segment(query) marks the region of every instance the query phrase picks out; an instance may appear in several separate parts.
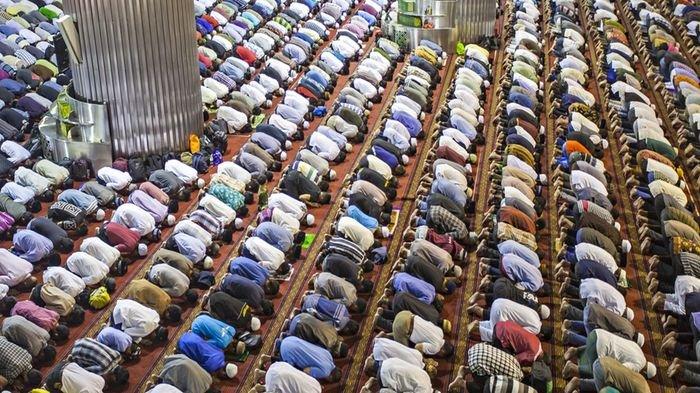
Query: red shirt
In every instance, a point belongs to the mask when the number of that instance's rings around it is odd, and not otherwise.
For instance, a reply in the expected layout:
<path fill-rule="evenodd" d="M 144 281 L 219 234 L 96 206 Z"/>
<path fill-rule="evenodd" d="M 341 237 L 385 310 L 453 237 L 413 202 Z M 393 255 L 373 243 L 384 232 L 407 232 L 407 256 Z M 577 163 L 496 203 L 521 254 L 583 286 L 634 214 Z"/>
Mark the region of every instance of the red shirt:
<path fill-rule="evenodd" d="M 255 63 L 257 59 L 254 51 L 241 45 L 240 45 L 235 48 L 235 51 L 239 58 L 240 58 L 246 62 L 251 66 Z"/>
<path fill-rule="evenodd" d="M 140 238 L 139 234 L 120 224 L 113 222 L 109 222 L 102 227 L 102 231 L 103 231 L 108 243 L 119 250 L 123 254 L 132 254 L 137 249 Z"/>
<path fill-rule="evenodd" d="M 511 321 L 496 322 L 494 331 L 495 337 L 501 344 L 504 349 L 510 349 L 516 354 L 516 358 L 521 365 L 528 366 L 532 364 L 534 360 L 542 354 L 541 342 L 535 334 L 527 331 L 515 322 Z"/>
<path fill-rule="evenodd" d="M 449 147 L 447 146 L 441 146 L 437 149 L 436 153 L 438 158 L 443 158 L 454 162 L 462 166 L 464 166 L 466 163 L 465 157 L 464 157 Z"/>
<path fill-rule="evenodd" d="M 450 253 L 453 257 L 462 256 L 463 247 L 457 243 L 455 241 L 451 236 L 444 234 L 439 234 L 432 229 L 428 229 L 426 240 L 427 240 L 443 249 L 444 250 Z"/>

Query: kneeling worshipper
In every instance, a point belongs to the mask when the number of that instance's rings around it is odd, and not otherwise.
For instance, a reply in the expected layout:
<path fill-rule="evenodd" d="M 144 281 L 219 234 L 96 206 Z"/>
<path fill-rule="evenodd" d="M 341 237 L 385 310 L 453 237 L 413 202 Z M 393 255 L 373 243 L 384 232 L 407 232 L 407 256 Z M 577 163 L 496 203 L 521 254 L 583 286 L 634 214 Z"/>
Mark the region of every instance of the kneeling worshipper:
<path fill-rule="evenodd" d="M 571 320 L 565 319 L 562 323 L 562 327 L 564 332 L 562 341 L 564 345 L 579 346 L 585 346 L 587 343 L 587 337 L 593 330 L 600 329 L 634 342 L 641 348 L 645 342 L 645 338 L 643 334 L 637 330 L 631 322 L 626 318 L 594 302 L 589 302 L 583 310 L 583 320 Z"/>
<path fill-rule="evenodd" d="M 182 335 L 179 339 L 177 345 L 177 351 L 185 355 L 199 364 L 205 370 L 210 374 L 231 379 L 235 377 L 238 371 L 237 365 L 230 363 L 226 363 L 226 357 L 224 351 L 220 348 L 196 333 L 189 331 Z"/>
<path fill-rule="evenodd" d="M 261 373 L 256 374 L 265 379 L 265 385 L 256 384 L 254 388 L 255 392 L 274 392 L 297 393 L 322 393 L 322 388 L 320 382 L 308 374 L 283 361 L 277 361 L 270 364 L 269 368 Z"/>
<path fill-rule="evenodd" d="M 583 378 L 573 377 L 567 384 L 564 390 L 565 393 L 569 393 L 578 392 L 582 393 L 599 392 L 606 387 L 613 388 L 621 392 L 647 393 L 651 392 L 650 388 L 645 378 L 640 373 L 629 368 L 612 357 L 600 357 L 593 362 L 592 369 L 592 378 Z"/>
<path fill-rule="evenodd" d="M 122 357 L 120 353 L 99 341 L 92 338 L 81 338 L 75 342 L 71 351 L 68 357 L 69 360 L 76 363 L 85 370 L 100 376 L 104 378 L 105 382 L 115 386 L 123 386 L 128 383 L 129 375 L 129 371 L 121 365 Z"/>
<path fill-rule="evenodd" d="M 612 358 L 620 362 L 633 371 L 640 372 L 649 379 L 653 378 L 656 375 L 657 369 L 653 363 L 647 362 L 643 352 L 641 348 L 633 342 L 602 329 L 595 329 L 588 334 L 586 344 L 578 348 L 574 347 L 569 348 L 565 354 L 566 364 L 562 371 L 562 376 L 566 379 L 570 379 L 575 376 L 583 378 L 593 378 L 593 363 L 597 358 L 608 357 Z M 578 365 L 573 362 L 574 358 L 578 358 Z"/>
<path fill-rule="evenodd" d="M 109 221 L 111 222 L 106 222 L 96 229 L 96 235 L 103 241 L 116 249 L 125 257 L 135 256 L 142 257 L 146 256 L 148 252 L 148 248 L 146 244 L 140 242 L 140 237 L 138 233 L 121 224 Z"/>
<path fill-rule="evenodd" d="M 183 354 L 176 354 L 165 357 L 162 371 L 158 375 L 156 379 L 156 384 L 165 384 L 170 385 L 183 392 L 195 392 L 212 393 L 220 391 L 211 387 L 213 380 L 210 373 L 205 370 L 197 363 Z M 172 389 L 164 391 L 172 392 Z"/>
<path fill-rule="evenodd" d="M 396 357 L 387 359 L 378 363 L 377 368 L 377 377 L 371 377 L 361 389 L 361 393 L 369 393 L 374 392 L 378 388 L 382 391 L 387 391 L 425 393 L 430 393 L 434 391 L 431 383 L 430 376 L 423 370 L 419 367 L 408 362 L 400 358 Z"/>
<path fill-rule="evenodd" d="M 359 328 L 359 324 L 350 317 L 350 312 L 344 304 L 331 300 L 324 296 L 319 294 L 306 294 L 302 299 L 302 304 L 301 311 L 309 313 L 315 316 L 319 319 L 323 321 L 332 323 L 340 335 L 350 336 L 355 335 Z M 294 310 L 295 314 L 301 310 Z"/>
<path fill-rule="evenodd" d="M 62 361 L 53 368 L 49 373 L 46 378 L 45 384 L 60 392 L 75 392 L 96 393 L 103 392 L 106 382 L 103 377 L 95 373 L 88 371 L 75 362 L 66 361 Z"/>
<path fill-rule="evenodd" d="M 161 230 L 157 228 L 155 219 L 146 211 L 134 204 L 130 203 L 124 203 L 115 210 L 111 218 L 111 222 L 120 224 L 139 234 L 141 238 L 144 238 L 148 241 L 158 241 L 160 238 Z"/>
<path fill-rule="evenodd" d="M 432 378 L 436 377 L 438 364 L 436 360 L 430 358 L 424 357 L 420 351 L 402 344 L 390 338 L 387 338 L 385 332 L 381 332 L 373 339 L 373 347 L 372 354 L 367 357 L 364 364 L 364 373 L 372 377 L 377 375 L 377 371 L 382 363 L 387 360 L 395 358 L 399 358 L 407 363 L 417 367 L 424 371 Z"/>
<path fill-rule="evenodd" d="M 152 342 L 156 343 L 166 341 L 168 336 L 167 328 L 160 325 L 160 317 L 158 312 L 133 300 L 127 299 L 118 299 L 110 317 L 110 326 L 120 330 L 128 334 L 137 342 L 142 342 L 147 345 Z"/>
<path fill-rule="evenodd" d="M 428 321 L 406 310 L 396 314 L 392 323 L 386 320 L 380 315 L 375 315 L 375 326 L 383 330 L 389 328 L 389 323 L 391 323 L 391 337 L 400 343 L 407 346 L 412 343 L 414 348 L 424 354 L 439 357 L 446 357 L 452 354 L 454 346 L 445 340 L 443 329 Z M 444 324 L 443 328 L 452 327 Z"/>
<path fill-rule="evenodd" d="M 31 289 L 37 282 L 36 278 L 31 275 L 34 267 L 30 262 L 17 256 L 4 248 L 0 248 L 0 283 L 18 291 L 25 291 Z"/>
<path fill-rule="evenodd" d="M 2 335 L 9 341 L 19 346 L 29 352 L 32 356 L 32 364 L 49 364 L 56 358 L 56 349 L 51 343 L 52 336 L 46 330 L 23 317 L 19 315 L 15 315 L 4 319 L 2 323 Z"/>
<path fill-rule="evenodd" d="M 60 264 L 60 256 L 55 252 L 53 244 L 50 240 L 42 235 L 30 230 L 23 229 L 16 232 L 12 238 L 13 243 L 12 252 L 21 258 L 33 264 L 44 262 L 52 266 Z"/>
<path fill-rule="evenodd" d="M 27 387 L 31 389 L 40 386 L 43 377 L 41 373 L 32 367 L 32 355 L 26 350 L 16 344 L 9 341 L 6 337 L 0 336 L 0 363 L 6 366 L 0 368 L 0 388 L 16 391 L 25 391 Z"/>
<path fill-rule="evenodd" d="M 182 309 L 177 305 L 172 303 L 172 298 L 162 289 L 156 285 L 145 279 L 138 279 L 131 282 L 128 287 L 122 295 L 123 299 L 130 299 L 135 301 L 154 310 L 168 323 L 177 323 L 181 321 Z"/>
<path fill-rule="evenodd" d="M 262 355 L 260 364 L 263 365 L 271 361 L 276 361 L 280 360 L 286 362 L 310 375 L 320 381 L 327 383 L 337 382 L 341 376 L 341 372 L 334 364 L 332 354 L 327 350 L 319 346 L 310 343 L 300 338 L 293 336 L 289 336 L 278 341 L 275 346 L 275 353 L 274 357 L 267 355 Z"/>
<path fill-rule="evenodd" d="M 284 323 L 288 326 L 284 334 L 298 337 L 313 344 L 318 345 L 328 350 L 333 354 L 334 358 L 345 358 L 347 355 L 348 347 L 339 336 L 337 331 L 332 324 L 322 321 L 311 314 L 307 313 L 300 313 Z"/>

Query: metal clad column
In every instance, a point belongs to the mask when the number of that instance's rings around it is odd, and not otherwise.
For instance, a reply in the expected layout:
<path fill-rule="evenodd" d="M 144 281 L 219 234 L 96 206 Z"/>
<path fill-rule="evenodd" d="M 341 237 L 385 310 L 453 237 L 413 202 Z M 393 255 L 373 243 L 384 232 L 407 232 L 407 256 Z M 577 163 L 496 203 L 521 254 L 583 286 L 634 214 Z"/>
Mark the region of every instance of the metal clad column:
<path fill-rule="evenodd" d="M 64 0 L 65 13 L 73 15 L 79 35 L 83 59 L 82 64 L 71 63 L 76 94 L 88 100 L 108 103 L 113 149 L 114 156 L 128 156 L 139 154 L 186 150 L 189 134 L 202 132 L 201 97 L 196 47 L 193 4 L 192 0 Z"/>

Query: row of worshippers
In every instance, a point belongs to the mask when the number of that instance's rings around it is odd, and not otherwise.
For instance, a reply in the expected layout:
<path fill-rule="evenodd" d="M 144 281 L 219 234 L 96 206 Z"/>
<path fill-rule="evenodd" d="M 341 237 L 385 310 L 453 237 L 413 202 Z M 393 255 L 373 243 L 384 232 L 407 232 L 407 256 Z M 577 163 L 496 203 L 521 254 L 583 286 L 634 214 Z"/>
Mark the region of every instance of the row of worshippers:
<path fill-rule="evenodd" d="M 240 321 L 232 320 L 230 315 L 239 315 L 241 307 L 245 307 L 246 314 L 254 313 L 262 317 L 271 316 L 274 311 L 273 304 L 267 297 L 275 296 L 279 289 L 278 278 L 290 274 L 290 265 L 301 255 L 301 244 L 306 236 L 301 228 L 313 225 L 314 217 L 309 213 L 307 203 L 310 207 L 317 206 L 319 189 L 323 186 L 327 190 L 327 183 L 336 177 L 323 153 L 328 154 L 328 147 L 315 148 L 311 144 L 308 149 L 303 149 L 286 171 L 278 189 L 269 196 L 266 208 L 258 214 L 256 227 L 249 230 L 240 250 L 240 256 L 232 260 L 228 267 L 228 273 L 205 302 L 208 313 L 198 316 L 195 322 L 205 319 L 211 330 L 204 334 L 196 322 L 191 326 L 191 330 L 178 339 L 179 354 L 167 359 L 165 368 L 158 376 L 154 391 L 172 385 L 184 391 L 190 391 L 192 384 L 205 384 L 209 389 L 213 381 L 210 375 L 234 377 L 238 371 L 234 363 L 224 363 L 237 347 L 240 352 L 240 337 L 234 330 L 241 325 Z M 236 342 L 217 348 L 211 337 L 221 335 L 234 337 Z M 288 90 L 284 102 L 297 103 L 306 97 L 298 95 L 292 97 Z M 293 110 L 306 111 L 309 107 L 308 101 L 304 106 L 290 107 L 286 114 Z M 270 123 L 257 126 L 256 134 L 260 128 L 272 129 L 277 127 Z M 261 321 L 255 317 L 253 323 L 256 329 L 260 328 Z M 256 346 L 247 345 L 248 350 Z M 184 375 L 182 369 L 189 369 Z M 287 101 L 288 97 L 297 101 Z"/>
<path fill-rule="evenodd" d="M 697 220 L 697 207 L 688 195 L 693 195 L 692 187 L 696 187 L 698 172 L 693 168 L 698 159 L 696 127 L 691 117 L 686 117 L 678 113 L 684 106 L 689 114 L 700 97 L 697 74 L 692 69 L 692 60 L 685 58 L 673 36 L 672 25 L 651 5 L 643 1 L 623 10 L 635 25 L 634 38 L 639 42 L 647 41 L 652 55 L 641 55 L 647 67 L 657 66 L 659 70 L 654 87 L 664 94 L 664 103 L 668 108 L 673 130 L 666 130 L 653 107 L 646 110 L 651 125 L 641 125 L 636 114 L 640 110 L 624 107 L 618 111 L 620 120 L 614 124 L 614 130 L 623 145 L 625 170 L 630 178 L 628 182 L 632 189 L 630 195 L 634 200 L 644 254 L 651 255 L 647 280 L 650 292 L 654 293 L 652 307 L 662 313 L 663 327 L 667 333 L 662 342 L 662 350 L 675 358 L 667 372 L 670 378 L 678 378 L 686 389 L 697 389 L 700 385 L 700 373 L 697 367 L 698 354 L 693 332 L 700 326 L 696 321 L 700 308 L 697 303 L 700 298 L 700 246 L 700 227 Z M 650 97 L 641 93 L 640 99 Z M 689 171 L 684 173 L 682 167 Z"/>
<path fill-rule="evenodd" d="M 629 241 L 623 238 L 617 218 L 618 210 L 610 185 L 612 177 L 603 159 L 612 137 L 600 114 L 602 105 L 610 104 L 608 97 L 640 83 L 633 71 L 636 58 L 618 21 L 584 10 L 581 14 L 590 30 L 583 30 L 581 21 L 562 16 L 567 12 L 563 7 L 557 16 L 561 22 L 561 37 L 572 37 L 565 29 L 576 29 L 580 37 L 591 36 L 598 59 L 603 59 L 600 71 L 592 69 L 586 55 L 586 39 L 557 54 L 560 65 L 552 77 L 561 83 L 567 69 L 574 69 L 582 73 L 587 84 L 586 91 L 596 91 L 596 83 L 602 92 L 601 103 L 593 95 L 566 97 L 563 88 L 556 89 L 551 98 L 558 104 L 556 121 L 558 140 L 553 174 L 554 192 L 559 202 L 560 249 L 555 274 L 556 280 L 563 281 L 560 291 L 563 301 L 563 343 L 569 347 L 565 355 L 566 363 L 562 372 L 568 382 L 565 390 L 586 392 L 609 388 L 621 390 L 649 391 L 648 379 L 655 377 L 658 368 L 647 360 L 643 350 L 644 336 L 636 331 L 631 322 L 635 316 L 624 300 L 629 287 L 625 269 L 631 246 Z M 594 8 L 614 13 L 613 3 L 602 0 L 595 3 Z M 601 32 L 595 30 L 594 15 L 599 15 Z M 624 102 L 628 96 L 622 91 L 619 102 Z M 564 61 L 573 56 L 581 62 Z"/>
<path fill-rule="evenodd" d="M 505 33 L 508 38 L 503 61 L 505 73 L 493 98 L 496 102 L 496 148 L 489 156 L 489 178 L 491 182 L 488 203 L 489 209 L 485 212 L 476 253 L 479 258 L 479 274 L 482 278 L 477 291 L 470 297 L 468 311 L 477 318 L 468 325 L 468 332 L 478 330 L 479 342 L 467 349 L 467 364 L 458 370 L 458 375 L 448 388 L 450 392 L 478 392 L 504 385 L 515 386 L 525 391 L 542 391 L 549 374 L 548 356 L 543 351 L 542 342 L 551 339 L 551 329 L 542 322 L 549 318 L 550 310 L 538 297 L 551 295 L 551 287 L 545 282 L 541 269 L 542 252 L 538 244 L 538 234 L 543 228 L 542 212 L 546 208 L 542 192 L 547 183 L 541 169 L 545 127 L 540 123 L 543 107 L 543 33 L 539 27 L 546 4 L 533 1 L 516 2 L 506 13 L 512 27 L 507 27 Z"/>
<path fill-rule="evenodd" d="M 362 389 L 363 393 L 374 391 L 378 388 L 398 391 L 433 392 L 431 379 L 436 378 L 439 365 L 438 360 L 451 357 L 455 346 L 445 337 L 452 333 L 452 318 L 446 318 L 442 311 L 445 299 L 461 285 L 463 267 L 467 257 L 467 249 L 474 245 L 474 236 L 469 233 L 470 224 L 466 216 L 472 208 L 472 164 L 476 162 L 474 151 L 483 127 L 483 107 L 491 73 L 488 50 L 473 44 L 466 46 L 466 56 L 457 60 L 458 68 L 447 92 L 446 106 L 436 117 L 438 123 L 432 129 L 432 142 L 426 163 L 427 170 L 421 180 L 416 208 L 412 215 L 410 226 L 404 234 L 404 243 L 394 264 L 394 271 L 379 301 L 379 306 L 372 325 L 379 331 L 373 341 L 372 354 L 365 359 L 364 372 L 370 377 Z M 431 61 L 431 55 L 443 56 L 430 42 L 424 41 L 414 51 L 413 56 Z"/>
<path fill-rule="evenodd" d="M 442 53 L 421 45 L 422 56 L 412 57 L 401 76 L 401 83 L 387 119 L 381 125 L 374 143 L 370 145 L 355 169 L 352 184 L 346 187 L 344 200 L 331 233 L 326 238 L 316 261 L 317 272 L 308 283 L 310 291 L 303 298 L 300 306 L 285 324 L 271 356 L 264 355 L 256 375 L 258 382 L 264 379 L 265 383 L 256 385 L 253 391 L 321 392 L 321 384 L 337 382 L 342 375 L 334 360 L 346 357 L 349 349 L 342 336 L 355 335 L 360 325 L 353 316 L 362 315 L 368 303 L 362 296 L 373 291 L 373 283 L 365 278 L 365 274 L 374 271 L 374 265 L 385 263 L 386 251 L 381 240 L 389 237 L 388 225 L 398 182 L 397 177 L 406 172 L 403 167 L 408 161 L 408 156 L 415 154 L 416 140 L 421 132 L 410 133 L 404 124 L 391 118 L 398 113 L 420 125 L 426 109 L 423 105 L 431 95 L 432 78 L 422 72 L 416 64 L 425 60 L 437 74 L 442 66 Z M 375 53 L 393 52 L 392 63 L 399 61 L 404 57 L 396 45 L 385 39 L 380 39 Z M 383 132 L 394 122 L 402 142 L 393 149 L 377 142 L 389 140 Z M 414 85 L 412 93 L 420 95 L 421 99 L 413 102 L 408 93 L 412 83 L 421 83 L 426 90 L 419 91 Z M 342 97 L 344 108 L 353 108 L 355 100 Z M 355 106 L 356 110 L 369 109 L 371 102 L 365 101 L 364 106 Z M 391 70 L 382 80 L 391 80 Z M 354 88 L 358 85 L 351 82 L 349 87 Z M 411 370 L 403 370 L 406 375 Z M 431 43 L 432 48 L 439 48 Z"/>
<path fill-rule="evenodd" d="M 12 287 L 20 286 L 31 291 L 29 300 L 17 301 L 13 296 L 4 296 L 2 303 L 3 313 L 21 321 L 25 327 L 39 327 L 30 330 L 38 341 L 42 328 L 53 342 L 63 342 L 68 336 L 66 325 L 78 325 L 84 320 L 84 308 L 102 309 L 108 305 L 115 283 L 109 275 L 124 275 L 127 263 L 137 255 L 143 256 L 147 250 L 140 238 L 157 238 L 159 224 L 166 221 L 169 226 L 175 222 L 170 212 L 180 196 L 191 193 L 184 184 L 197 183 L 197 170 L 175 160 L 166 162 L 165 169 L 154 172 L 149 182 L 145 182 L 131 192 L 127 202 L 121 203 L 120 191 L 132 189 L 129 174 L 113 168 L 100 168 L 97 181 L 86 182 L 80 190 L 69 189 L 64 191 L 59 198 L 69 191 L 75 191 L 70 200 L 84 202 L 95 208 L 119 205 L 110 220 L 98 227 L 97 236 L 83 239 L 78 250 L 67 257 L 66 266 L 48 266 L 39 285 L 31 276 L 34 264 L 48 258 L 50 264 L 61 261 L 50 250 L 54 248 L 69 254 L 74 246 L 70 235 L 60 226 L 47 218 L 34 218 L 25 229 L 15 233 L 13 252 L 0 250 L 6 257 L 2 258 L 3 284 Z M 214 241 L 225 237 L 227 216 L 210 208 L 215 202 L 200 202 L 200 208 L 176 224 L 172 235 L 154 257 L 154 266 L 148 271 L 146 279 L 133 281 L 113 310 L 111 324 L 118 327 L 103 341 L 85 344 L 103 349 L 99 352 L 112 359 L 83 359 L 71 354 L 71 360 L 89 372 L 106 375 L 122 385 L 128 381 L 128 371 L 116 367 L 121 361 L 121 353 L 129 352 L 128 360 L 137 359 L 140 349 L 130 342 L 163 341 L 167 338 L 167 330 L 158 324 L 161 317 L 166 324 L 180 321 L 181 307 L 172 303 L 172 298 L 194 303 L 198 297 L 193 288 L 207 288 L 211 281 L 211 273 L 201 271 L 211 268 L 212 261 L 207 252 L 215 256 L 218 246 Z M 30 347 L 18 342 L 25 351 L 34 351 L 35 361 L 51 361 L 45 353 L 56 355 L 47 341 L 44 356 L 33 350 L 42 346 Z M 59 382 L 65 362 L 58 365 L 53 374 Z M 81 342 L 75 343 L 74 352 L 79 350 Z M 97 362 L 105 368 L 98 368 L 90 362 Z M 88 385 L 96 379 L 85 377 Z M 14 382 L 18 376 L 5 377 Z M 122 337 L 114 338 L 118 330 Z M 241 181 L 240 191 L 246 187 Z"/>
<path fill-rule="evenodd" d="M 59 72 L 55 55 L 54 36 L 60 32 L 54 21 L 63 15 L 62 4 L 44 0 L 32 2 L 3 2 L 0 6 L 3 16 L 0 22 L 0 86 L 0 142 L 7 140 L 22 140 L 24 131 L 28 132 L 31 127 L 49 108 L 69 81 L 64 75 L 57 79 Z M 4 154 L 0 154 L 0 174 L 5 168 L 8 157 Z"/>
<path fill-rule="evenodd" d="M 684 43 L 696 56 L 698 52 L 696 48 L 700 43 L 700 7 L 694 2 L 685 0 L 671 1 L 669 3 L 673 8 L 673 14 L 670 16 L 672 21 L 678 26 L 683 26 L 678 29 L 679 34 L 683 37 Z"/>

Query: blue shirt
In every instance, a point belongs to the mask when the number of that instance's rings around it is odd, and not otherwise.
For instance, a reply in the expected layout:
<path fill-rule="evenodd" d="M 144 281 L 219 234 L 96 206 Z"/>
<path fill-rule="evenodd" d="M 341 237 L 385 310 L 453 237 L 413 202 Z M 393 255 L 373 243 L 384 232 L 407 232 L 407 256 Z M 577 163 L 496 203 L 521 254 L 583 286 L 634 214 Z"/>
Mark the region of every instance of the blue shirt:
<path fill-rule="evenodd" d="M 516 283 L 518 283 L 526 290 L 534 293 L 538 291 L 544 284 L 542 275 L 538 268 L 533 266 L 523 259 L 514 254 L 506 254 L 502 256 L 501 262 L 502 268 L 508 277 Z"/>
<path fill-rule="evenodd" d="M 514 240 L 509 240 L 502 242 L 497 245 L 498 250 L 501 255 L 510 254 L 514 254 L 518 256 L 526 261 L 532 265 L 539 268 L 540 264 L 540 260 L 537 253 L 520 243 Z"/>
<path fill-rule="evenodd" d="M 31 263 L 37 263 L 51 253 L 54 247 L 52 241 L 38 233 L 31 230 L 24 230 L 20 230 L 13 235 L 13 252 L 21 258 Z"/>
<path fill-rule="evenodd" d="M 178 251 L 194 263 L 197 263 L 206 257 L 206 245 L 199 239 L 182 232 L 173 235 L 173 239 L 177 245 Z"/>
<path fill-rule="evenodd" d="M 283 227 L 275 223 L 268 221 L 261 223 L 254 229 L 253 234 L 276 248 L 284 252 L 288 251 L 291 247 L 293 242 L 293 238 L 290 232 Z"/>
<path fill-rule="evenodd" d="M 249 258 L 243 257 L 237 257 L 232 260 L 229 267 L 229 271 L 230 273 L 239 275 L 247 278 L 262 286 L 267 282 L 269 275 L 267 269 L 260 265 L 260 264 Z"/>
<path fill-rule="evenodd" d="M 524 106 L 534 110 L 534 105 L 530 97 L 524 94 L 516 92 L 511 91 L 508 97 L 508 101 L 512 102 L 517 103 Z"/>
<path fill-rule="evenodd" d="M 357 12 L 357 14 L 367 21 L 370 26 L 372 26 L 376 24 L 376 18 L 371 14 L 361 10 Z"/>
<path fill-rule="evenodd" d="M 253 308 L 258 309 L 262 307 L 262 302 L 265 297 L 264 291 L 261 286 L 252 280 L 237 274 L 227 274 L 221 284 L 222 290 L 232 296 L 248 303 Z"/>
<path fill-rule="evenodd" d="M 191 329 L 192 331 L 220 349 L 226 349 L 233 341 L 236 334 L 235 328 L 223 322 L 208 315 L 204 314 L 198 316 L 192 323 Z"/>
<path fill-rule="evenodd" d="M 576 277 L 580 280 L 591 278 L 595 278 L 605 282 L 616 288 L 617 286 L 617 281 L 613 273 L 604 265 L 592 260 L 585 259 L 577 261 L 575 267 L 575 271 Z"/>
<path fill-rule="evenodd" d="M 98 333 L 97 340 L 101 343 L 121 353 L 123 353 L 131 347 L 133 340 L 131 336 L 124 332 L 109 326 L 104 328 Z"/>
<path fill-rule="evenodd" d="M 397 167 L 400 164 L 396 156 L 392 153 L 388 151 L 380 146 L 375 145 L 371 147 L 371 153 L 373 154 L 383 161 L 389 165 L 392 169 Z"/>
<path fill-rule="evenodd" d="M 304 297 L 302 309 L 304 311 L 312 314 L 322 321 L 332 322 L 337 329 L 341 329 L 344 328 L 350 319 L 350 315 L 345 305 L 330 300 L 322 295 L 316 294 L 311 294 Z"/>
<path fill-rule="evenodd" d="M 190 331 L 185 333 L 178 341 L 177 347 L 180 352 L 199 364 L 204 369 L 209 373 L 213 373 L 225 367 L 226 363 L 224 353 L 221 349 L 206 341 L 198 335 Z"/>
<path fill-rule="evenodd" d="M 392 119 L 396 120 L 406 127 L 409 133 L 413 137 L 417 137 L 422 130 L 423 126 L 421 122 L 410 114 L 402 111 L 397 111 L 392 114 Z"/>
<path fill-rule="evenodd" d="M 469 140 L 473 140 L 477 137 L 477 132 L 473 125 L 461 116 L 457 115 L 450 115 L 450 122 L 451 126 L 457 129 L 466 136 Z"/>
<path fill-rule="evenodd" d="M 477 74 L 483 79 L 481 80 L 485 80 L 488 78 L 489 74 L 488 70 L 479 62 L 473 59 L 467 59 L 464 64 L 463 67 L 465 67 L 473 71 Z"/>
<path fill-rule="evenodd" d="M 466 206 L 467 201 L 467 197 L 465 192 L 461 190 L 459 186 L 445 179 L 439 178 L 433 181 L 431 188 L 431 192 L 439 193 L 449 198 L 462 207 Z"/>
<path fill-rule="evenodd" d="M 379 223 L 377 219 L 366 214 L 360 209 L 356 205 L 352 205 L 347 208 L 346 215 L 354 219 L 365 227 L 371 230 L 374 230 L 379 227 Z"/>
<path fill-rule="evenodd" d="M 280 345 L 280 355 L 282 360 L 290 364 L 299 369 L 303 370 L 308 368 L 312 377 L 319 379 L 328 377 L 335 367 L 331 353 L 327 350 L 319 346 L 314 345 L 295 336 L 291 336 L 283 339 Z"/>
<path fill-rule="evenodd" d="M 427 282 L 405 272 L 401 272 L 395 276 L 392 283 L 393 287 L 396 292 L 404 292 L 409 293 L 425 303 L 430 304 L 433 302 L 436 294 L 434 286 Z"/>

